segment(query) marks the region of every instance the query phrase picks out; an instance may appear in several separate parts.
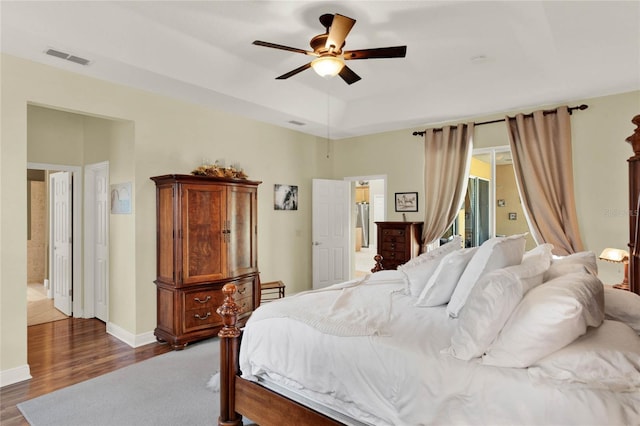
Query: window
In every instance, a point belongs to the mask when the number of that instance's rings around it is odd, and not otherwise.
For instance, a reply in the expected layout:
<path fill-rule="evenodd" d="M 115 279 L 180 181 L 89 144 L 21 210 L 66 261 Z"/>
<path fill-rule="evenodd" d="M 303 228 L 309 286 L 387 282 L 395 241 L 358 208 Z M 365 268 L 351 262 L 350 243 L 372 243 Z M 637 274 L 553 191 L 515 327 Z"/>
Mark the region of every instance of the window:
<path fill-rule="evenodd" d="M 470 170 L 470 174 L 465 202 L 455 222 L 445 233 L 445 238 L 458 234 L 462 236 L 466 247 L 473 247 L 481 245 L 486 240 L 495 236 L 503 236 L 529 232 L 529 228 L 519 195 L 509 147 L 497 147 L 474 150 Z M 535 243 L 529 234 L 527 240 L 527 250 L 535 247 Z"/>

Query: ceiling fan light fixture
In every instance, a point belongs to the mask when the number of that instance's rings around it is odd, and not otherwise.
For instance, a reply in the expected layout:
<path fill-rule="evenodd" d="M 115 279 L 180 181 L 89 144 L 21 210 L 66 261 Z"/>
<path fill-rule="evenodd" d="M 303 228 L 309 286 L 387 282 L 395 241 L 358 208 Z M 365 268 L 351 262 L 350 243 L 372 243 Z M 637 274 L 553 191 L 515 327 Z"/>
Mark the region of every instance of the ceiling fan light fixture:
<path fill-rule="evenodd" d="M 342 58 L 334 56 L 323 56 L 316 59 L 311 62 L 311 66 L 317 74 L 323 77 L 334 77 L 341 71 L 345 64 Z"/>

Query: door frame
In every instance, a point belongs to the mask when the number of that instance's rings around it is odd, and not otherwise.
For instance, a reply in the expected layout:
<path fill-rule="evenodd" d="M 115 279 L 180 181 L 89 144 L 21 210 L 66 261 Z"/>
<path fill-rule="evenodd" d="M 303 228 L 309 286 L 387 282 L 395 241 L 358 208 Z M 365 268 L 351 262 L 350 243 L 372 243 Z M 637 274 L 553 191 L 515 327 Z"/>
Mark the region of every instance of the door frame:
<path fill-rule="evenodd" d="M 386 173 L 381 175 L 375 175 L 353 176 L 344 177 L 343 180 L 350 182 L 351 194 L 351 201 L 354 201 L 355 182 L 364 180 L 368 181 L 373 180 L 382 180 L 384 187 L 383 191 L 385 199 L 384 208 L 384 221 L 387 217 L 387 213 L 388 187 L 387 189 L 388 181 Z M 350 204 L 350 211 L 348 229 L 350 229 L 350 237 L 351 241 L 355 241 L 356 238 L 355 233 L 355 229 L 356 213 Z M 355 244 L 351 244 L 349 252 L 350 276 L 353 278 L 355 274 L 356 263 L 355 252 Z M 377 229 L 370 229 L 370 232 L 377 232 Z M 372 260 L 372 266 L 373 264 L 373 258 Z"/>
<path fill-rule="evenodd" d="M 26 168 L 29 169 L 51 171 L 65 171 L 70 172 L 73 180 L 72 203 L 73 201 L 72 216 L 72 227 L 73 233 L 72 246 L 72 286 L 73 290 L 72 317 L 83 317 L 83 301 L 81 296 L 84 288 L 82 273 L 83 258 L 82 255 L 82 240 L 83 238 L 81 214 L 82 210 L 82 195 L 83 171 L 81 166 L 77 166 L 43 163 L 36 163 L 28 162 Z M 49 245 L 49 256 L 53 248 L 49 236 L 46 237 Z M 50 205 L 46 216 L 50 219 Z M 47 270 L 47 278 L 49 273 Z"/>
<path fill-rule="evenodd" d="M 84 318 L 91 318 L 96 317 L 96 285 L 93 279 L 95 271 L 96 258 L 94 250 L 96 239 L 94 230 L 96 225 L 97 211 L 96 199 L 93 190 L 95 181 L 96 171 L 106 168 L 107 182 L 109 178 L 109 161 L 90 164 L 85 166 L 84 197 L 84 252 L 85 256 L 84 261 Z M 98 318 L 108 323 L 109 301 L 109 249 L 107 248 L 107 261 L 105 284 L 107 288 L 107 308 L 106 319 Z M 107 219 L 105 224 L 107 239 L 107 247 L 109 246 L 109 220 L 110 216 L 109 203 L 109 197 L 107 193 L 106 215 Z"/>

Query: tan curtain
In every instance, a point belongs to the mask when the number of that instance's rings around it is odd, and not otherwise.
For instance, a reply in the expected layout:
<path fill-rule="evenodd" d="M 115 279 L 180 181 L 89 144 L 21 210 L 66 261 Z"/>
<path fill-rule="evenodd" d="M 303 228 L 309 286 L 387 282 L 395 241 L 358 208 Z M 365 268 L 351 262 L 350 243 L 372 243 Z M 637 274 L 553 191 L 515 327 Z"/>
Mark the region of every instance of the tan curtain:
<path fill-rule="evenodd" d="M 506 117 L 507 126 L 518 188 L 530 229 L 537 244 L 550 243 L 554 245 L 554 255 L 566 255 L 584 250 L 579 231 L 574 195 L 570 118 L 568 109 L 565 105 L 554 112 L 537 111 L 528 115 L 519 114 L 515 117 Z"/>
<path fill-rule="evenodd" d="M 425 134 L 425 167 L 424 171 L 425 191 L 425 216 L 423 230 L 423 243 L 427 245 L 440 238 L 455 219 L 460 209 L 466 193 L 473 142 L 474 123 L 461 124 L 456 127 L 446 126 L 440 132 L 429 128 Z"/>

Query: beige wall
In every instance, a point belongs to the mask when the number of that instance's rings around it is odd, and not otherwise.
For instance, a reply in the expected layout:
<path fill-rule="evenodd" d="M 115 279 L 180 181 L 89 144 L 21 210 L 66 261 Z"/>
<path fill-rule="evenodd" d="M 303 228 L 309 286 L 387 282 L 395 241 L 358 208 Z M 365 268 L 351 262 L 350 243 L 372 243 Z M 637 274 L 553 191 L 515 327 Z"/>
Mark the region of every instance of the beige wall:
<path fill-rule="evenodd" d="M 311 288 L 311 178 L 387 175 L 387 220 L 397 220 L 402 218 L 393 208 L 393 192 L 420 192 L 419 213 L 407 213 L 407 220 L 420 220 L 424 207 L 422 139 L 411 135 L 411 129 L 331 142 L 328 150 L 326 140 L 235 116 L 230 114 L 74 74 L 3 54 L 1 58 L 0 195 L 0 374 L 26 366 L 26 181 L 25 172 L 27 161 L 81 165 L 99 161 L 108 155 L 111 183 L 133 182 L 133 214 L 112 216 L 111 221 L 110 322 L 135 335 L 151 332 L 155 326 L 155 193 L 150 176 L 171 173 L 188 173 L 202 162 L 202 158 L 225 159 L 227 164 L 239 163 L 252 179 L 264 181 L 259 190 L 259 264 L 263 281 L 283 280 L 289 294 Z M 590 108 L 573 116 L 576 194 L 583 237 L 587 248 L 597 252 L 606 247 L 624 247 L 627 242 L 627 223 L 623 213 L 627 211 L 626 159 L 632 152 L 623 141 L 634 130 L 630 120 L 640 109 L 640 91 L 614 96 L 586 100 Z M 66 137 L 52 140 L 50 147 L 37 148 L 28 143 L 37 131 L 46 138 L 47 128 L 28 128 L 28 104 L 65 111 L 74 114 L 62 114 L 50 124 L 60 125 L 69 132 Z M 297 184 L 300 192 L 299 211 L 273 211 L 273 187 L 274 183 Z M 476 148 L 507 144 L 504 124 L 476 127 L 475 143 Z M 620 273 L 615 266 L 601 265 L 605 281 L 615 280 Z"/>
<path fill-rule="evenodd" d="M 606 247 L 626 248 L 628 241 L 628 183 L 626 159 L 633 154 L 629 145 L 624 140 L 633 133 L 634 125 L 629 121 L 640 112 L 640 91 L 622 94 L 570 102 L 570 107 L 584 102 L 590 106 L 587 110 L 575 112 L 572 117 L 573 159 L 577 207 L 580 229 L 585 247 L 598 255 Z M 383 173 L 389 176 L 388 193 L 418 190 L 420 200 L 424 200 L 424 189 L 422 183 L 422 138 L 412 136 L 412 131 L 421 129 L 408 129 L 393 132 L 347 139 L 334 142 L 334 175 L 337 179 L 343 176 Z M 484 148 L 509 145 L 505 123 L 496 123 L 475 127 L 474 148 Z M 606 283 L 620 282 L 623 271 L 619 265 L 599 261 L 600 277 Z M 506 114 L 475 117 L 468 120 L 477 122 L 503 118 Z M 401 219 L 394 211 L 390 201 L 387 205 L 389 221 Z M 508 114 L 551 108 L 559 105 L 550 105 L 517 111 L 509 111 Z M 413 213 L 409 220 L 421 220 L 420 213 L 425 211 L 421 203 L 418 213 Z"/>
<path fill-rule="evenodd" d="M 44 181 L 29 181 L 30 189 L 30 216 L 27 220 L 31 220 L 31 238 L 27 240 L 28 260 L 27 279 L 27 283 L 38 283 L 43 284 L 45 276 L 45 223 L 46 219 L 45 210 L 45 202 L 46 190 Z"/>
<path fill-rule="evenodd" d="M 239 163 L 252 179 L 264 181 L 259 188 L 259 264 L 263 281 L 283 280 L 289 294 L 308 289 L 311 284 L 311 257 L 299 255 L 309 251 L 311 239 L 311 178 L 330 178 L 330 159 L 326 158 L 326 141 L 315 137 L 231 115 L 226 113 L 81 76 L 3 54 L 1 66 L 2 92 L 0 166 L 0 339 L 0 373 L 26 367 L 26 172 L 27 161 L 79 165 L 100 161 L 108 154 L 111 183 L 133 182 L 133 213 L 129 215 L 111 215 L 110 322 L 135 336 L 151 332 L 155 326 L 155 187 L 149 177 L 169 173 L 188 173 L 202 162 L 202 158 L 225 159 L 228 164 Z M 273 211 L 273 187 L 275 183 L 297 184 L 300 192 L 299 210 L 294 212 Z M 26 143 L 30 140 L 48 141 L 46 146 Z M 52 127 L 66 129 L 66 134 L 51 132 Z M 27 117 L 37 123 L 28 128 Z"/>

